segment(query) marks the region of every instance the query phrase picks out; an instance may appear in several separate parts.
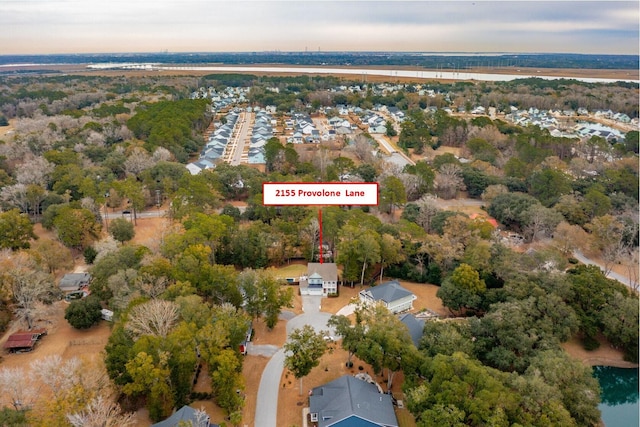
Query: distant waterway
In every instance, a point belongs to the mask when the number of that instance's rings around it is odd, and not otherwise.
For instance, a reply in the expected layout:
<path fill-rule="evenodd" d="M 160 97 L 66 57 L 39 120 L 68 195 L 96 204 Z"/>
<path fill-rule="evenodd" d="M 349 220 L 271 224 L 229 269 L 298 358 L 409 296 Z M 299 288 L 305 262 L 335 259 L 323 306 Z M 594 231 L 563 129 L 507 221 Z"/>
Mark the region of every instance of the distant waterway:
<path fill-rule="evenodd" d="M 640 425 L 639 412 L 639 384 L 638 379 L 639 371 L 637 368 L 633 369 L 602 366 L 593 366 L 594 377 L 599 381 L 601 389 L 601 404 L 599 405 L 602 415 L 602 420 L 607 427 L 636 427 Z"/>
<path fill-rule="evenodd" d="M 368 76 L 385 76 L 393 78 L 443 79 L 454 80 L 503 81 L 535 77 L 548 80 L 561 79 L 573 79 L 589 83 L 610 83 L 621 81 L 640 83 L 640 80 L 628 79 L 616 79 L 563 76 L 546 76 L 542 74 L 528 75 L 480 73 L 475 73 L 460 71 L 439 71 L 396 69 L 317 67 L 258 66 L 198 66 L 194 65 L 180 66 L 172 66 L 159 64 L 139 63 L 119 64 L 113 63 L 111 64 L 92 64 L 88 68 L 101 69 L 117 68 L 122 69 L 138 69 L 200 71 L 223 72 L 231 73 L 238 72 L 285 73 L 316 74 L 343 74 L 359 76 L 364 79 Z"/>

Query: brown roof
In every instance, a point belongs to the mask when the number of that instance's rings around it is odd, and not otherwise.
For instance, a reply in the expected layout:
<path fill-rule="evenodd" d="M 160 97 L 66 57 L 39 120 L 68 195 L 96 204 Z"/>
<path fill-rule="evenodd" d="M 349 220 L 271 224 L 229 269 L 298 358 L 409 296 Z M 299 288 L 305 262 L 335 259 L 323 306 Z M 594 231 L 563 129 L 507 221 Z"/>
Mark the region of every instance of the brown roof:
<path fill-rule="evenodd" d="M 32 333 L 15 333 L 10 336 L 6 342 L 3 347 L 7 349 L 32 347 L 35 343 L 36 339 Z"/>
<path fill-rule="evenodd" d="M 7 341 L 2 347 L 6 349 L 21 348 L 29 348 L 34 346 L 36 341 L 40 338 L 41 335 L 46 334 L 46 329 L 36 329 L 38 330 L 26 331 L 20 331 L 13 334 L 8 337 Z"/>
<path fill-rule="evenodd" d="M 337 281 L 337 265 L 334 263 L 308 263 L 308 267 L 307 274 L 310 276 L 315 273 L 317 273 L 326 281 Z"/>

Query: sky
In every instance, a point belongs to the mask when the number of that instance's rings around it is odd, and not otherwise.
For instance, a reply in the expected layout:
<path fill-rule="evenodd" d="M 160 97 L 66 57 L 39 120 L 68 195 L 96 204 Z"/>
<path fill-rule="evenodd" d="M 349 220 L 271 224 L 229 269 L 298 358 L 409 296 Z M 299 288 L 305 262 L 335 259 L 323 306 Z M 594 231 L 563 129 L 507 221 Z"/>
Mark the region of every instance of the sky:
<path fill-rule="evenodd" d="M 600 1 L 434 1 L 325 1 L 303 0 L 290 1 L 200 0 L 0 0 L 0 54 L 108 53 L 127 52 L 162 52 L 354 51 L 469 52 L 640 54 L 640 2 Z"/>

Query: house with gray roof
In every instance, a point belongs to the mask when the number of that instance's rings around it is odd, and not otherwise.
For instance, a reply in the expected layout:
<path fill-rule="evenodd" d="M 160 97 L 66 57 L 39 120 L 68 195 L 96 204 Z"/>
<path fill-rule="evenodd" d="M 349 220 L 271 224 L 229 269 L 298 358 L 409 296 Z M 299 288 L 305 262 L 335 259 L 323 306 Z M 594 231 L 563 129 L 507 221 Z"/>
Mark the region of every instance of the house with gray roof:
<path fill-rule="evenodd" d="M 398 422 L 394 410 L 391 395 L 381 393 L 375 385 L 348 375 L 346 375 L 324 385 L 312 389 L 309 399 L 310 403 L 309 410 L 311 421 L 319 427 L 375 426 L 384 427 L 398 427 Z"/>
<path fill-rule="evenodd" d="M 218 427 L 218 424 L 210 424 L 210 417 L 203 411 L 198 411 L 195 409 L 185 405 L 174 413 L 168 418 L 152 425 L 151 427 L 177 427 L 181 426 L 206 427 Z"/>
<path fill-rule="evenodd" d="M 338 277 L 337 270 L 337 265 L 334 263 L 308 263 L 307 274 L 301 277 L 300 284 L 300 291 L 301 295 L 307 295 L 326 296 L 337 293 L 337 281 Z"/>
<path fill-rule="evenodd" d="M 253 153 L 249 152 L 248 161 L 249 164 L 265 164 L 266 160 L 263 152 L 257 152 Z"/>
<path fill-rule="evenodd" d="M 414 344 L 417 348 L 423 335 L 423 333 L 425 322 L 425 318 L 418 318 L 413 315 L 414 314 L 407 313 L 400 315 L 399 319 L 407 328 L 411 338 Z"/>
<path fill-rule="evenodd" d="M 187 164 L 186 167 L 192 175 L 196 175 L 206 169 L 210 169 L 215 168 L 215 164 L 208 160 L 203 158 L 198 161 Z"/>
<path fill-rule="evenodd" d="M 81 290 L 81 288 L 88 285 L 91 279 L 91 275 L 85 272 L 83 273 L 71 273 L 65 274 L 62 278 L 59 283 L 59 288 L 64 292 L 68 292 Z"/>
<path fill-rule="evenodd" d="M 359 292 L 359 300 L 366 304 L 370 305 L 380 303 L 382 304 L 393 313 L 401 313 L 413 309 L 413 301 L 417 299 L 415 295 L 400 285 L 400 283 L 394 280 L 379 285 L 364 289 Z"/>

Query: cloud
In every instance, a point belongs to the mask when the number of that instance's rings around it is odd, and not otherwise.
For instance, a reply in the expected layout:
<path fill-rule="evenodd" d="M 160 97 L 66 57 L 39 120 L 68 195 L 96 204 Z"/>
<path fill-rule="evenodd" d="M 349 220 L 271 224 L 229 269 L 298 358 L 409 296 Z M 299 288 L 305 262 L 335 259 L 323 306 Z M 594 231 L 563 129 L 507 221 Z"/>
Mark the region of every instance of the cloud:
<path fill-rule="evenodd" d="M 135 0 L 0 0 L 0 44 L 6 53 L 34 53 L 92 51 L 153 51 L 163 49 L 189 51 L 213 51 L 302 50 L 306 47 L 325 50 L 484 51 L 547 51 L 609 53 L 616 52 L 637 53 L 639 18 L 637 2 L 597 1 L 582 2 L 572 1 L 539 2 L 535 1 L 306 1 Z M 615 43 L 614 51 L 607 47 L 607 43 Z"/>

